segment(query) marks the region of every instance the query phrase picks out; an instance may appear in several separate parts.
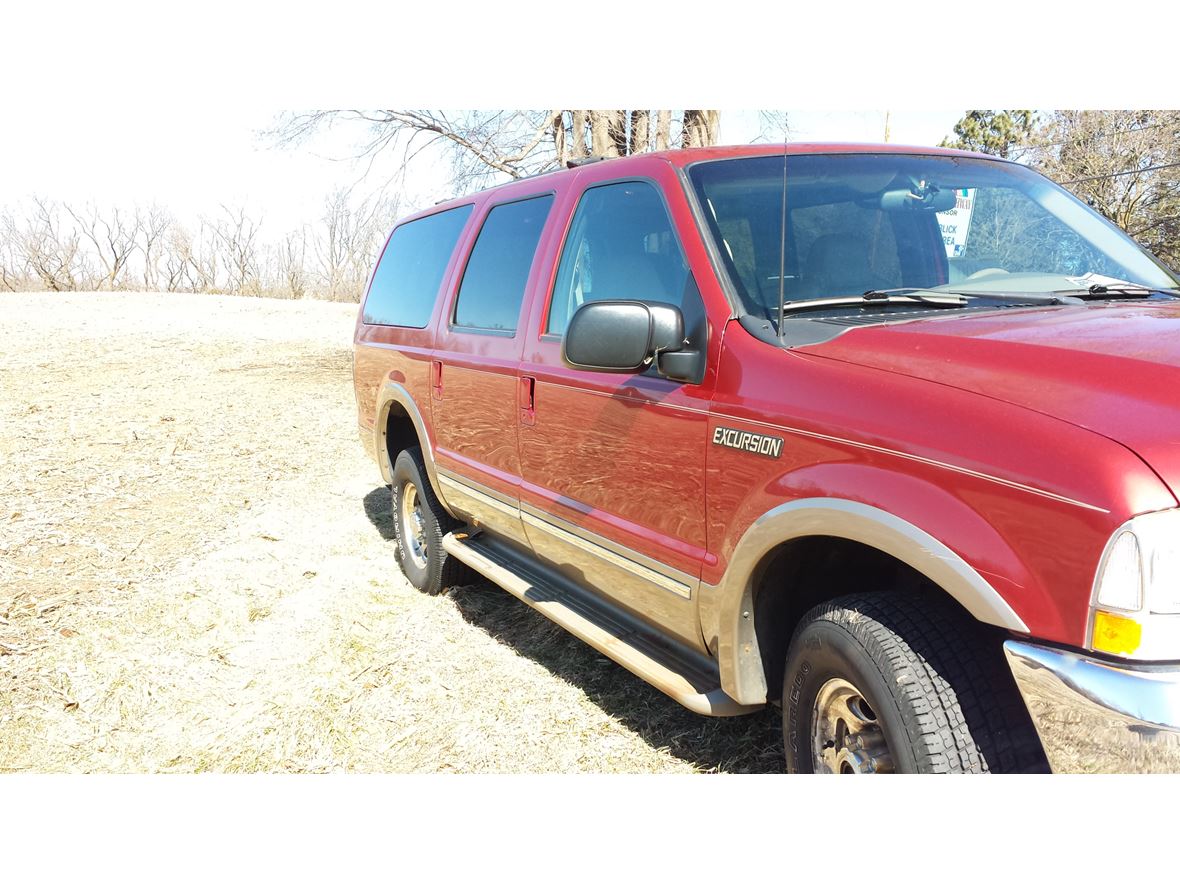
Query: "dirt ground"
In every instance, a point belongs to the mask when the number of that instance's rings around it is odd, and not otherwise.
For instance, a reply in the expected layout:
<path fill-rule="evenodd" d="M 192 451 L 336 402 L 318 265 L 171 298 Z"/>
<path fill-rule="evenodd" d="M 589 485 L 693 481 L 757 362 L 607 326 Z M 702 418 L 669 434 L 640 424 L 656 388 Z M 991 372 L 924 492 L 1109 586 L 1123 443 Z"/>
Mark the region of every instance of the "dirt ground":
<path fill-rule="evenodd" d="M 683 709 L 491 584 L 453 589 L 442 597 L 424 597 L 407 584 L 394 563 L 388 493 L 357 438 L 349 359 L 355 306 L 214 296 L 134 293 L 0 296 L 0 771 L 768 772 L 781 770 L 781 729 L 775 712 L 713 721 Z"/>

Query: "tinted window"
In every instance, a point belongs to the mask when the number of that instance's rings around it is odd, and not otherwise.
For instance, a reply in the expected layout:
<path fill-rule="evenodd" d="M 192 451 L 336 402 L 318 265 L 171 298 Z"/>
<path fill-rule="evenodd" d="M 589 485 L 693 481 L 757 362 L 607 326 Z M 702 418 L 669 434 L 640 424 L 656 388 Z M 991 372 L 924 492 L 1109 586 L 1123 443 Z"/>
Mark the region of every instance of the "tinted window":
<path fill-rule="evenodd" d="M 365 306 L 363 321 L 369 324 L 391 325 L 424 328 L 429 322 L 448 262 L 472 209 L 470 204 L 405 223 L 395 229 L 376 269 Z"/>
<path fill-rule="evenodd" d="M 645 182 L 625 182 L 587 189 L 578 205 L 562 255 L 552 299 L 547 328 L 550 333 L 563 334 L 572 313 L 587 301 L 618 300 L 638 300 L 668 303 L 680 307 L 685 315 L 686 328 L 692 329 L 704 311 L 661 197 L 653 185 Z"/>
<path fill-rule="evenodd" d="M 465 270 L 455 309 L 454 325 L 484 329 L 515 331 L 533 258 L 553 199 L 551 195 L 495 206 L 483 224 Z"/>

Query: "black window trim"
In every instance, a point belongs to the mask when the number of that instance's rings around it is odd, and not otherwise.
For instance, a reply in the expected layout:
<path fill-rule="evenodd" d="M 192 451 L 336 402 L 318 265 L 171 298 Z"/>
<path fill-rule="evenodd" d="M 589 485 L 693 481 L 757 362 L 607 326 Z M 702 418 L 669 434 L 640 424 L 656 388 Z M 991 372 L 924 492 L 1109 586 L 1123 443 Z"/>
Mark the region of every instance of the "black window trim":
<path fill-rule="evenodd" d="M 479 241 L 480 236 L 492 212 L 497 208 L 548 196 L 552 196 L 554 200 L 542 225 L 541 235 L 535 248 L 528 276 L 532 276 L 534 267 L 553 207 L 557 205 L 557 189 L 552 188 L 529 195 L 486 204 L 478 228 L 463 260 L 462 270 L 452 288 L 454 294 L 451 301 L 447 325 L 447 334 L 463 334 L 486 335 L 511 339 L 515 338 L 520 330 L 519 321 L 516 329 L 508 330 L 459 325 L 455 323 L 459 296 L 471 257 Z M 525 279 L 526 288 L 522 296 L 521 305 L 518 311 L 518 322 L 520 317 L 520 313 L 528 299 L 528 278 Z"/>
<path fill-rule="evenodd" d="M 471 221 L 470 216 L 464 223 L 453 246 L 443 273 L 430 315 L 425 325 L 420 326 L 392 323 L 367 322 L 365 318 L 372 284 L 376 277 L 376 272 L 395 233 L 404 226 L 443 214 L 450 211 L 467 207 L 475 207 L 478 200 L 472 199 L 467 201 L 403 219 L 395 224 L 391 229 L 379 256 L 370 273 L 360 311 L 362 325 L 371 327 L 392 328 L 420 331 L 431 329 L 434 324 L 436 312 L 444 298 L 447 280 L 446 267 L 449 267 Z"/>

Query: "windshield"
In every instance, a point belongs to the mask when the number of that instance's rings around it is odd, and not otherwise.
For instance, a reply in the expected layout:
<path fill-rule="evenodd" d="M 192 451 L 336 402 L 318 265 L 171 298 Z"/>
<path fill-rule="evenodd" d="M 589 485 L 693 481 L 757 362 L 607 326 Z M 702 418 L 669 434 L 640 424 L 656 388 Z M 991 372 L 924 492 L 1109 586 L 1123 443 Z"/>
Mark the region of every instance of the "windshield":
<path fill-rule="evenodd" d="M 1179 280 L 1125 234 L 1056 184 L 1024 167 L 1011 163 L 971 158 L 893 154 L 787 155 L 784 235 L 784 155 L 776 155 L 701 162 L 687 171 L 726 269 L 748 312 L 777 322 L 782 268 L 784 301 L 792 303 L 898 289 L 921 289 L 979 295 L 1087 291 L 1094 285 L 1133 284 L 1154 289 L 1176 288 Z"/>

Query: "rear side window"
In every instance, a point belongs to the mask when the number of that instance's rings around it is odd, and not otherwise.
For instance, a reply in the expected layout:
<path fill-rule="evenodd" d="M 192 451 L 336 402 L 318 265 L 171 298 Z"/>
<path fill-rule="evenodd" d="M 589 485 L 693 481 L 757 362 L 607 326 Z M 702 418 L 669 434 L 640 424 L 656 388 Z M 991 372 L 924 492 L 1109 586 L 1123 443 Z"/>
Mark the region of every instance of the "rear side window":
<path fill-rule="evenodd" d="M 407 222 L 395 229 L 376 269 L 364 310 L 363 323 L 423 328 L 429 323 L 447 265 L 473 207 L 466 205 Z"/>
<path fill-rule="evenodd" d="M 515 332 L 527 281 L 537 246 L 554 199 L 553 194 L 495 206 L 487 216 L 469 258 L 458 295 L 453 325 L 458 327 Z"/>

